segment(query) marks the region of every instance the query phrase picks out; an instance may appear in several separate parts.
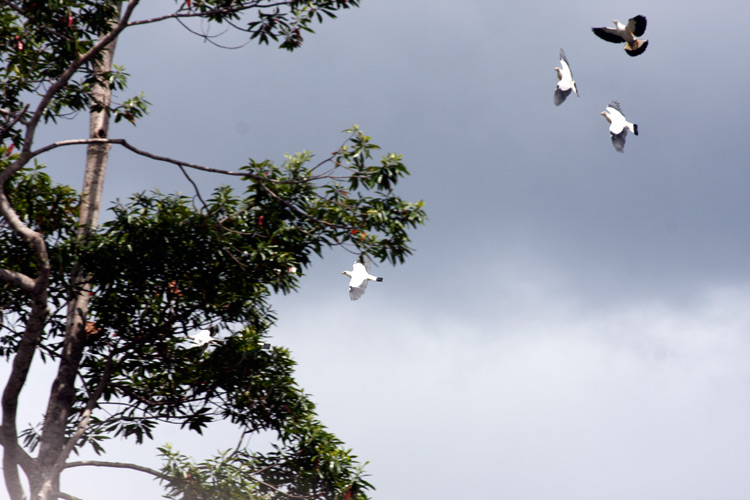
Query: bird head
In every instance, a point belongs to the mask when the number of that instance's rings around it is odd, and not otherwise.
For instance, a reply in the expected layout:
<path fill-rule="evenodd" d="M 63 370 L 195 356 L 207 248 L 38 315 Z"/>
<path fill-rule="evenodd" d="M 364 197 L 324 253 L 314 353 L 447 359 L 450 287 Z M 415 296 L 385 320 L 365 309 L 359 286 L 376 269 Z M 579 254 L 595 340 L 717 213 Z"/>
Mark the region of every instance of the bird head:
<path fill-rule="evenodd" d="M 611 123 L 611 120 L 608 112 L 605 110 L 600 113 L 600 115 L 604 116 L 607 120 L 607 121 Z"/>
<path fill-rule="evenodd" d="M 342 271 L 341 275 L 345 275 L 351 278 L 351 272 L 349 271 Z"/>
<path fill-rule="evenodd" d="M 560 80 L 562 79 L 562 71 L 560 67 L 556 67 L 554 68 L 553 68 L 557 75 L 559 81 Z"/>

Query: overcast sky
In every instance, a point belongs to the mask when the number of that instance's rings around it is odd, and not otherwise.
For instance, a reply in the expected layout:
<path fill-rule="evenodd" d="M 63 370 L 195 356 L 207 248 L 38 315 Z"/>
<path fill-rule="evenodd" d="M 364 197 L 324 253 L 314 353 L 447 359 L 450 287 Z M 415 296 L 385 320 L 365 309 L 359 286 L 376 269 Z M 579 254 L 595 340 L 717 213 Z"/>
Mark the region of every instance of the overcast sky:
<path fill-rule="evenodd" d="M 379 500 L 484 498 L 521 500 L 746 499 L 750 494 L 750 132 L 748 87 L 750 48 L 743 27 L 750 14 L 747 0 L 635 2 L 363 0 L 363 6 L 322 25 L 295 53 L 251 45 L 239 50 L 220 50 L 183 31 L 176 23 L 130 29 L 118 42 L 116 62 L 131 72 L 130 91 L 144 91 L 153 108 L 137 128 L 119 123 L 110 134 L 152 152 L 225 169 L 306 149 L 326 155 L 346 138 L 340 131 L 356 123 L 386 152 L 400 152 L 412 174 L 398 192 L 410 200 L 424 199 L 430 222 L 414 234 L 415 255 L 402 266 L 381 265 L 375 269 L 385 282 L 371 285 L 362 301 L 350 303 L 342 270 L 351 268 L 352 256 L 332 250 L 308 272 L 298 293 L 273 300 L 280 317 L 271 342 L 289 347 L 298 363 L 298 380 L 317 403 L 322 420 L 366 462 Z M 157 187 L 166 192 L 193 190 L 176 169 L 114 149 L 104 195 L 110 199 Z M 97 470 L 64 477 L 64 490 L 85 499 L 160 498 L 156 484 L 130 471 L 114 471 L 105 484 Z M 596 38 L 589 29 L 638 14 L 648 17 L 648 51 L 636 58 L 628 57 L 621 47 Z M 199 457 L 234 445 L 236 436 L 223 426 L 199 441 L 169 430 L 158 439 Z M 628 136 L 624 154 L 615 153 L 601 110 L 614 98 L 641 134 Z M 559 48 L 566 51 L 580 93 L 556 108 L 552 99 Z M 50 171 L 61 180 L 80 186 L 83 150 L 71 150 L 49 160 Z M 158 464 L 152 444 L 139 449 L 115 443 L 110 459 Z M 51 140 L 86 136 L 86 123 L 79 129 L 48 133 Z M 196 175 L 204 189 L 228 179 Z"/>

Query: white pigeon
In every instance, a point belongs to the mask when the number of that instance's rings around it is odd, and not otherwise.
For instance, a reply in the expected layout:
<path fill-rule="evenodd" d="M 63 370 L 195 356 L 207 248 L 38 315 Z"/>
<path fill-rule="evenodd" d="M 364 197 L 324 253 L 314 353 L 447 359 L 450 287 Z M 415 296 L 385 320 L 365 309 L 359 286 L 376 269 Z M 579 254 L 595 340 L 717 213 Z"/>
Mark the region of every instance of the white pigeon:
<path fill-rule="evenodd" d="M 352 271 L 344 271 L 340 273 L 350 277 L 349 288 L 349 296 L 352 301 L 357 300 L 363 296 L 367 287 L 368 281 L 373 281 L 382 282 L 384 278 L 374 276 L 369 274 L 372 262 L 368 256 L 364 255 L 354 263 Z"/>
<path fill-rule="evenodd" d="M 579 96 L 567 58 L 562 48 L 560 50 L 560 67 L 556 67 L 553 69 L 557 72 L 558 82 L 554 94 L 554 104 L 558 106 L 563 103 L 572 90 L 577 96 Z"/>
<path fill-rule="evenodd" d="M 592 28 L 592 31 L 599 37 L 607 41 L 614 43 L 625 43 L 624 49 L 628 55 L 634 57 L 643 53 L 646 49 L 648 45 L 648 40 L 641 40 L 636 38 L 643 35 L 646 29 L 647 21 L 645 16 L 638 15 L 628 20 L 628 24 L 623 24 L 617 20 L 612 20 L 616 27 L 612 28 L 608 27 Z"/>
<path fill-rule="evenodd" d="M 612 142 L 616 151 L 623 152 L 628 130 L 632 132 L 634 135 L 638 135 L 638 128 L 637 124 L 628 122 L 625 117 L 620 108 L 620 104 L 616 101 L 612 101 L 600 114 L 604 116 L 610 124 L 609 129 Z"/>
<path fill-rule="evenodd" d="M 211 326 L 207 329 L 200 330 L 197 334 L 189 336 L 193 342 L 197 346 L 205 346 L 216 340 L 213 338 L 215 335 L 217 330 L 215 326 Z"/>

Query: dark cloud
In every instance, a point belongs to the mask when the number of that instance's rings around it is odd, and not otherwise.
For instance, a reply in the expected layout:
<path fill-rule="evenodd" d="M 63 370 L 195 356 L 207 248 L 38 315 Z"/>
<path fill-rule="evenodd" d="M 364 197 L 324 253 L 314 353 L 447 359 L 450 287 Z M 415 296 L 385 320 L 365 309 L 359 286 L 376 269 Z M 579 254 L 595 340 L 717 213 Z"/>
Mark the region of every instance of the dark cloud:
<path fill-rule="evenodd" d="M 406 196 L 426 200 L 430 222 L 415 234 L 416 255 L 403 266 L 378 268 L 386 281 L 356 304 L 349 304 L 341 271 L 351 266 L 351 255 L 333 251 L 308 274 L 298 295 L 278 299 L 281 321 L 275 335 L 299 357 L 302 383 L 320 400 L 323 417 L 370 465 L 381 498 L 651 498 L 743 498 L 750 487 L 744 471 L 748 465 L 747 334 L 750 319 L 744 313 L 750 285 L 750 180 L 747 111 L 750 49 L 738 26 L 750 13 L 750 2 L 664 3 L 639 7 L 601 2 L 370 2 L 322 26 L 293 55 L 263 46 L 223 52 L 175 27 L 141 28 L 118 45 L 118 62 L 130 70 L 132 90 L 143 90 L 154 104 L 151 115 L 135 128 L 123 124 L 113 129 L 144 149 L 232 170 L 251 157 L 281 160 L 283 153 L 306 149 L 325 154 L 345 139 L 340 131 L 356 122 L 386 150 L 402 153 L 413 175 L 403 184 Z M 192 190 L 176 170 L 116 151 L 110 169 L 109 198 L 153 188 Z M 593 35 L 589 28 L 637 14 L 648 16 L 649 51 L 635 59 Z M 613 151 L 602 110 L 615 98 L 641 135 L 628 136 L 624 155 Z M 566 50 L 581 94 L 557 109 L 552 102 L 559 48 Z M 375 323 L 356 332 L 341 322 L 355 311 L 369 311 Z M 229 180 L 197 175 L 203 186 Z M 60 172 L 76 177 L 70 165 Z M 65 164 L 82 165 L 73 156 Z"/>

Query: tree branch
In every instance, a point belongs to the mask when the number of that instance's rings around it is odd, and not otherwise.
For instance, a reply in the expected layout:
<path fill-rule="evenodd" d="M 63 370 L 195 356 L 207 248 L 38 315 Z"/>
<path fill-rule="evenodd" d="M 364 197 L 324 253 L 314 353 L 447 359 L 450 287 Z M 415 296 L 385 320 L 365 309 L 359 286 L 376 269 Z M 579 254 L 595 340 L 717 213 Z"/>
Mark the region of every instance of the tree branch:
<path fill-rule="evenodd" d="M 80 498 L 60 491 L 56 491 L 51 493 L 51 497 L 54 498 L 61 498 L 65 500 L 83 500 Z"/>
<path fill-rule="evenodd" d="M 230 14 L 240 12 L 254 8 L 263 9 L 292 4 L 293 2 L 288 0 L 284 1 L 274 1 L 263 4 L 262 0 L 253 0 L 249 2 L 239 2 L 236 6 L 223 8 L 216 8 L 205 12 L 197 11 L 176 12 L 146 19 L 129 22 L 128 27 L 155 23 L 170 19 L 175 19 L 199 17 L 203 18 L 221 14 Z"/>
<path fill-rule="evenodd" d="M 30 293 L 34 289 L 35 281 L 31 278 L 22 273 L 4 268 L 0 268 L 0 280 L 7 282 L 18 287 L 25 292 Z"/>
<path fill-rule="evenodd" d="M 248 172 L 225 170 L 201 165 L 165 156 L 153 154 L 138 148 L 132 145 L 124 139 L 112 138 L 92 138 L 90 139 L 73 139 L 60 141 L 52 143 L 33 151 L 29 153 L 29 159 L 58 148 L 68 146 L 96 144 L 111 144 L 120 145 L 138 155 L 154 160 L 172 164 L 178 166 L 211 173 L 215 173 L 224 175 L 250 178 L 256 180 L 276 184 L 293 184 L 309 182 L 326 178 L 334 180 L 348 178 L 348 176 L 336 176 L 330 175 L 330 171 L 320 174 L 293 181 L 286 180 L 276 180 L 253 174 Z M 312 168 L 314 169 L 330 161 L 334 155 L 330 156 Z"/>
<path fill-rule="evenodd" d="M 104 36 L 85 53 L 82 55 L 65 70 L 58 79 L 51 84 L 41 99 L 27 125 L 22 148 L 23 152 L 27 153 L 31 151 L 31 147 L 35 136 L 36 128 L 45 110 L 56 93 L 60 91 L 80 68 L 91 60 L 113 41 L 118 37 L 121 31 L 127 27 L 129 19 L 140 0 L 129 0 L 123 14 L 118 22 L 108 34 Z M 24 165 L 28 158 L 20 165 L 15 165 L 20 162 L 24 155 L 22 154 L 18 161 L 8 168 L 13 170 L 10 175 L 14 173 Z"/>
<path fill-rule="evenodd" d="M 99 467 L 118 468 L 135 470 L 149 474 L 161 479 L 170 479 L 170 477 L 157 470 L 136 464 L 119 462 L 99 461 L 88 460 L 84 461 L 71 462 L 64 464 L 62 468 L 65 469 L 76 467 L 90 466 Z"/>

